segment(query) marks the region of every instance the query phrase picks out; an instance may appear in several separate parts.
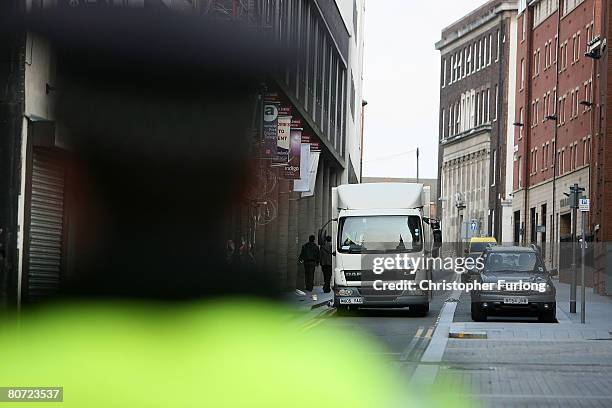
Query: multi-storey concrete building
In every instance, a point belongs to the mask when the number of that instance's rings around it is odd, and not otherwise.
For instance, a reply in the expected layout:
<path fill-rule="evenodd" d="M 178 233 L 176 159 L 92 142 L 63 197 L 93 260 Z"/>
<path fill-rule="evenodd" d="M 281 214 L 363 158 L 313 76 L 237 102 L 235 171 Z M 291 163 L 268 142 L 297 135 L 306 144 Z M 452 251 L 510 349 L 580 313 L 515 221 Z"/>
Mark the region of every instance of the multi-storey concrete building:
<path fill-rule="evenodd" d="M 301 280 L 297 260 L 299 242 L 304 242 L 331 217 L 330 188 L 342 183 L 358 182 L 361 138 L 361 98 L 364 8 L 363 0 L 297 0 L 275 1 L 203 0 L 92 0 L 77 2 L 62 0 L 11 0 L 2 3 L 3 14 L 40 10 L 49 7 L 125 7 L 171 9 L 249 23 L 272 34 L 280 49 L 291 49 L 291 61 L 283 61 L 283 70 L 276 75 L 261 79 L 258 107 L 260 111 L 253 130 L 256 147 L 253 151 L 253 188 L 244 192 L 243 202 L 238 205 L 224 237 L 219 237 L 220 242 L 230 239 L 252 251 L 258 265 L 274 273 L 281 286 L 293 289 Z M 75 180 L 69 180 L 67 146 L 62 145 L 62 123 L 58 123 L 55 112 L 57 83 L 65 64 L 57 58 L 47 38 L 24 30 L 0 42 L 3 63 L 0 78 L 3 92 L 0 96 L 0 129 L 5 130 L 0 147 L 1 160 L 0 195 L 3 201 L 0 211 L 0 297 L 15 304 L 54 294 L 71 275 L 71 259 L 79 250 L 72 247 L 75 243 L 72 193 Z M 274 163 L 275 158 L 265 154 L 263 127 L 265 107 L 269 103 L 291 119 L 303 135 L 298 144 L 311 146 L 300 167 L 306 169 L 307 180 L 298 189 L 293 177 L 286 177 L 285 164 Z M 279 127 L 275 122 L 274 144 Z"/>
<path fill-rule="evenodd" d="M 444 241 L 464 240 L 474 235 L 491 235 L 500 240 L 509 240 L 510 192 L 507 186 L 506 149 L 509 125 L 508 108 L 513 106 L 513 78 L 509 73 L 514 71 L 516 46 L 515 42 L 517 0 L 492 0 L 443 30 L 441 40 L 435 45 L 441 54 L 439 141 L 439 205 Z"/>

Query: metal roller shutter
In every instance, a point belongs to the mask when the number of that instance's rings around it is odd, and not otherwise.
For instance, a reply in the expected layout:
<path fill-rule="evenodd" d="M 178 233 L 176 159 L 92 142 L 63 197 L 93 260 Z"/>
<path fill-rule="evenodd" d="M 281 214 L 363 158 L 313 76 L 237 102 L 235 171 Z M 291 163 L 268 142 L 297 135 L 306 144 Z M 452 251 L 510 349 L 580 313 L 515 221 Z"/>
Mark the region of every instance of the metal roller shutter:
<path fill-rule="evenodd" d="M 65 170 L 62 163 L 55 154 L 47 149 L 35 148 L 33 153 L 32 176 L 32 189 L 30 207 L 29 241 L 28 262 L 28 297 L 30 301 L 54 295 L 59 290 L 62 261 L 64 218 L 64 196 Z"/>

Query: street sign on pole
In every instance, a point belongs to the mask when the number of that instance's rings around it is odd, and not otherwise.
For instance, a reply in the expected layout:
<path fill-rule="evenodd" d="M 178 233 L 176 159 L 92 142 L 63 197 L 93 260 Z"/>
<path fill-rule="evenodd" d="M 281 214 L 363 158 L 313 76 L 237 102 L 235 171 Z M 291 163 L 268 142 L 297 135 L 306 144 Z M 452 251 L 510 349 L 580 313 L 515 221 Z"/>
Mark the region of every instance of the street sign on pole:
<path fill-rule="evenodd" d="M 579 210 L 582 212 L 589 212 L 590 210 L 590 200 L 586 198 L 580 198 L 579 203 Z"/>
<path fill-rule="evenodd" d="M 578 273 L 576 265 L 576 254 L 577 230 L 577 214 L 580 207 L 582 194 L 585 190 L 585 188 L 581 187 L 576 183 L 572 186 L 570 186 L 570 194 L 565 193 L 570 199 L 570 207 L 572 210 L 572 263 L 571 267 L 572 271 L 572 279 L 570 287 L 570 313 L 576 313 L 577 282 L 578 277 Z"/>
<path fill-rule="evenodd" d="M 588 215 L 587 213 L 590 211 L 590 200 L 586 198 L 581 198 L 579 201 L 579 209 L 582 213 L 581 254 L 581 323 L 585 324 L 586 305 L 585 276 L 585 267 L 586 245 L 586 222 Z"/>

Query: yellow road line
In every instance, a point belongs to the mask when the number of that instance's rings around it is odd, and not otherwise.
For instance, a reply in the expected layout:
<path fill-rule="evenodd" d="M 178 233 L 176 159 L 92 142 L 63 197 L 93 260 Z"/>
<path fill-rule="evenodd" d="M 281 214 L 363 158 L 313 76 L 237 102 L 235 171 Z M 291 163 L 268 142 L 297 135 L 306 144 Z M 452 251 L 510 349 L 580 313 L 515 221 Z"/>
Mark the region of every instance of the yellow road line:
<path fill-rule="evenodd" d="M 300 330 L 300 332 L 304 332 L 313 328 L 317 326 L 331 316 L 336 312 L 336 309 L 331 309 L 329 310 L 324 312 L 320 314 L 315 318 L 311 321 L 303 326 Z"/>
<path fill-rule="evenodd" d="M 430 327 L 427 332 L 425 336 L 425 338 L 431 338 L 433 333 L 434 329 L 433 327 Z"/>
<path fill-rule="evenodd" d="M 422 332 L 423 334 L 424 328 L 422 327 L 420 327 L 417 331 L 414 337 L 418 338 L 421 337 Z"/>

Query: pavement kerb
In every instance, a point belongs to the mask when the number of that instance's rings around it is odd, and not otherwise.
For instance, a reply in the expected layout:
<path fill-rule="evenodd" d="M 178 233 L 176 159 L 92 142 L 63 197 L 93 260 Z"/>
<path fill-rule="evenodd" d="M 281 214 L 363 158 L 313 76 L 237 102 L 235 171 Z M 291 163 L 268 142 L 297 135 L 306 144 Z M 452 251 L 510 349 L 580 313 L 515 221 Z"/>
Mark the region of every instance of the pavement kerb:
<path fill-rule="evenodd" d="M 448 342 L 450 329 L 452 324 L 457 305 L 457 301 L 450 301 L 450 299 L 458 299 L 462 292 L 457 290 L 452 292 L 448 300 L 444 305 L 440 313 L 439 318 L 430 342 L 421 358 L 420 363 L 416 368 L 411 378 L 411 383 L 420 386 L 433 386 L 439 369 L 438 365 L 442 360 Z M 457 282 L 458 276 L 455 280 Z"/>
<path fill-rule="evenodd" d="M 461 339 L 487 339 L 487 332 L 485 331 L 458 331 L 451 330 L 449 333 L 448 337 L 450 338 Z"/>

